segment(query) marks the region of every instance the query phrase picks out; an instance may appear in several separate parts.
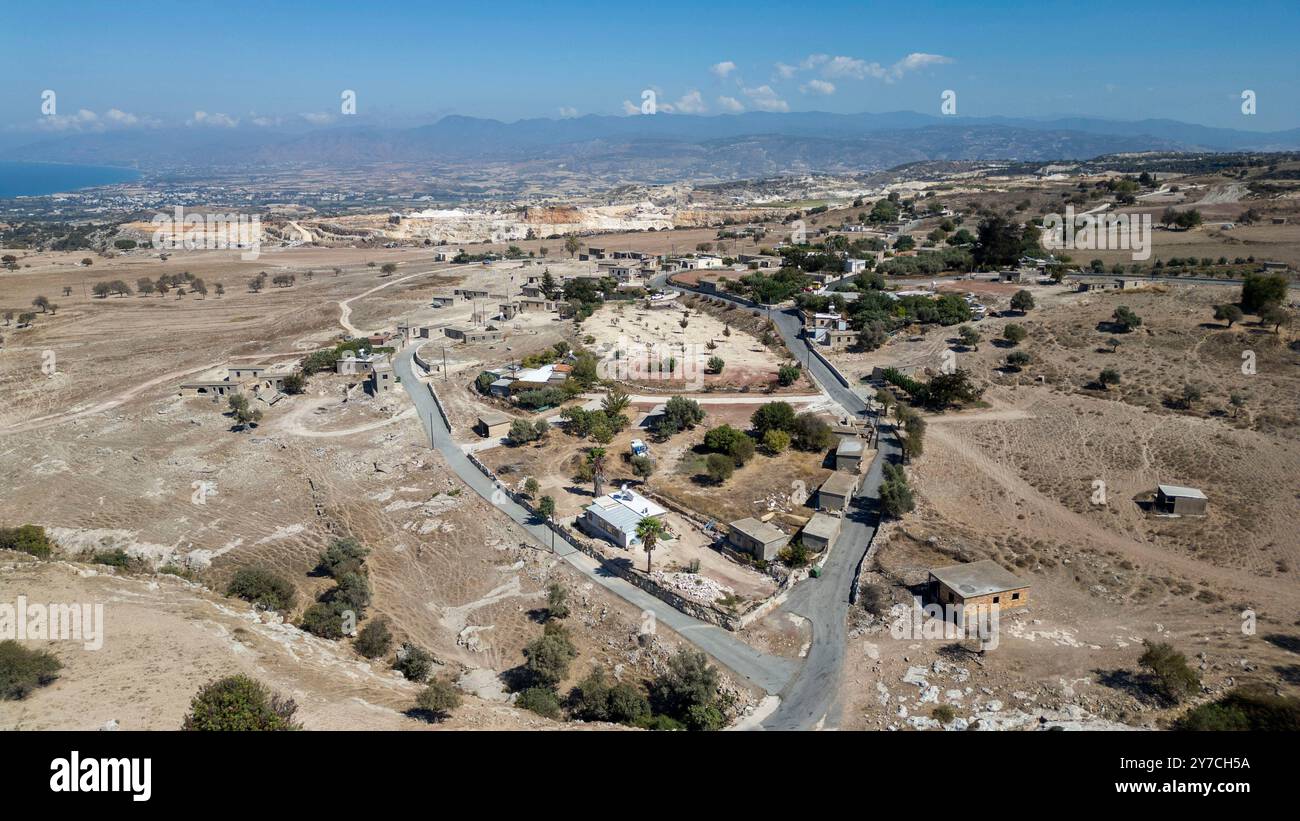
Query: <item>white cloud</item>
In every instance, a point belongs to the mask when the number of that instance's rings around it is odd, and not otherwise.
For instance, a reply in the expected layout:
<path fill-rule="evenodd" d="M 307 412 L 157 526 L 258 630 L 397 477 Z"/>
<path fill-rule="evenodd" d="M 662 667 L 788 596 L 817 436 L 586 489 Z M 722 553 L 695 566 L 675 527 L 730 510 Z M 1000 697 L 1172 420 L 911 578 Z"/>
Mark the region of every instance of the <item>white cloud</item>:
<path fill-rule="evenodd" d="M 124 112 L 116 108 L 111 108 L 104 115 L 107 120 L 113 123 L 124 126 L 132 126 L 139 123 L 139 119 L 136 115 Z"/>
<path fill-rule="evenodd" d="M 304 120 L 313 125 L 324 125 L 334 121 L 334 116 L 327 112 L 307 112 L 300 115 Z"/>
<path fill-rule="evenodd" d="M 561 106 L 558 110 L 561 118 L 572 118 L 577 116 L 578 112 L 576 108 L 568 106 Z"/>
<path fill-rule="evenodd" d="M 707 111 L 707 104 L 703 101 L 701 93 L 697 90 L 692 90 L 680 98 L 669 110 L 676 110 L 682 113 L 689 114 L 699 114 Z"/>
<path fill-rule="evenodd" d="M 238 125 L 238 119 L 229 116 L 223 113 L 214 113 L 210 114 L 201 110 L 195 112 L 193 118 L 187 121 L 187 125 L 193 125 L 219 127 L 233 128 Z"/>
<path fill-rule="evenodd" d="M 720 79 L 724 79 L 730 74 L 736 70 L 737 66 L 733 61 L 723 61 L 713 65 L 710 70 L 714 75 Z"/>
<path fill-rule="evenodd" d="M 732 113 L 738 113 L 744 111 L 744 105 L 740 101 L 733 97 L 727 96 L 719 96 L 717 101 L 720 107 L 725 111 Z"/>
<path fill-rule="evenodd" d="M 69 131 L 82 131 L 101 132 L 112 129 L 124 129 L 140 127 L 151 127 L 159 125 L 158 121 L 152 118 L 139 116 L 116 108 L 110 108 L 102 115 L 88 109 L 83 108 L 70 115 L 53 115 L 40 117 L 34 122 L 37 130 L 62 132 Z"/>
<path fill-rule="evenodd" d="M 835 85 L 829 81 L 814 79 L 799 87 L 800 91 L 805 94 L 828 95 L 834 94 L 836 89 Z"/>
<path fill-rule="evenodd" d="M 763 111 L 780 112 L 785 112 L 789 111 L 788 103 L 784 100 L 767 84 L 753 88 L 745 88 L 741 90 L 755 108 Z"/>
<path fill-rule="evenodd" d="M 783 63 L 776 63 L 776 74 L 782 79 L 791 79 L 799 72 L 819 71 L 822 77 L 830 79 L 848 79 L 863 80 L 869 78 L 881 80 L 891 83 L 902 78 L 905 74 L 938 65 L 952 63 L 954 59 L 942 55 L 919 52 L 913 52 L 889 66 L 873 61 L 842 55 L 812 54 L 801 60 L 797 67 Z M 810 83 L 800 89 L 805 93 L 829 93 Z"/>
<path fill-rule="evenodd" d="M 640 107 L 629 100 L 624 100 L 622 104 L 623 113 L 626 115 L 641 115 Z"/>

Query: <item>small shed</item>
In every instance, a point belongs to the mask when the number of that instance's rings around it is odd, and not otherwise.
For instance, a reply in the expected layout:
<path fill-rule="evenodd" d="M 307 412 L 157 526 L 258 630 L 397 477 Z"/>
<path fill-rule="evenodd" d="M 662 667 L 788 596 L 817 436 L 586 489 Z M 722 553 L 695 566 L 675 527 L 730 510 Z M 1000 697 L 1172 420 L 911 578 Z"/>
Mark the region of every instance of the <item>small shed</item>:
<path fill-rule="evenodd" d="M 848 506 L 850 501 L 858 486 L 858 478 L 857 474 L 840 471 L 836 471 L 827 478 L 818 490 L 817 507 L 822 510 L 831 511 L 844 511 Z"/>
<path fill-rule="evenodd" d="M 727 540 L 730 546 L 737 551 L 752 554 L 755 559 L 772 560 L 788 542 L 790 537 L 776 527 L 750 517 L 730 523 Z"/>
<path fill-rule="evenodd" d="M 863 440 L 855 437 L 841 437 L 835 453 L 835 471 L 844 471 L 855 474 L 859 471 L 863 454 L 864 445 Z"/>
<path fill-rule="evenodd" d="M 1189 487 L 1158 484 L 1154 505 L 1155 510 L 1160 513 L 1184 516 L 1205 516 L 1208 502 L 1208 498 L 1201 490 Z"/>
<path fill-rule="evenodd" d="M 814 552 L 820 553 L 828 549 L 837 537 L 842 524 L 842 518 L 821 512 L 816 512 L 804 526 L 801 535 L 801 539 L 804 546 Z"/>
<path fill-rule="evenodd" d="M 487 438 L 499 438 L 507 435 L 513 421 L 512 417 L 496 411 L 484 411 L 478 415 L 474 430 L 481 436 Z"/>

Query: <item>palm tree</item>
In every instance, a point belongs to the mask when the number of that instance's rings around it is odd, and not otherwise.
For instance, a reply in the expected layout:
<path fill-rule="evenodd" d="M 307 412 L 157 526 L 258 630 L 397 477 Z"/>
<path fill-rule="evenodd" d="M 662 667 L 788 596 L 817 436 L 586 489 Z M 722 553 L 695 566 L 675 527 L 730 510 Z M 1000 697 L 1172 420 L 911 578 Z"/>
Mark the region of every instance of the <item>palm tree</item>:
<path fill-rule="evenodd" d="M 630 404 L 630 398 L 627 393 L 616 387 L 610 388 L 602 402 L 602 409 L 608 418 L 612 418 L 624 412 Z"/>
<path fill-rule="evenodd" d="M 641 540 L 644 550 L 647 554 L 647 574 L 651 573 L 651 564 L 653 551 L 658 540 L 665 533 L 665 526 L 659 519 L 652 517 L 646 517 L 641 519 L 636 528 L 636 535 Z"/>
<path fill-rule="evenodd" d="M 587 460 L 593 471 L 593 480 L 594 494 L 597 498 L 603 495 L 604 472 L 605 470 L 607 452 L 605 448 L 599 447 L 594 447 L 589 450 Z"/>

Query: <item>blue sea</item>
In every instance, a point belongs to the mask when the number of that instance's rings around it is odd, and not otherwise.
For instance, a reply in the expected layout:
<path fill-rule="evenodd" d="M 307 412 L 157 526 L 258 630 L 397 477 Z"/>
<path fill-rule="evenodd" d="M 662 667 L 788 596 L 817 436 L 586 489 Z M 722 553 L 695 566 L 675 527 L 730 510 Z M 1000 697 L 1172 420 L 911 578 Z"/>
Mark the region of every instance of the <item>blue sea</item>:
<path fill-rule="evenodd" d="M 0 199 L 22 196 L 36 196 L 74 191 L 85 188 L 133 181 L 140 177 L 139 172 L 124 168 L 48 163 L 8 162 L 0 161 Z"/>

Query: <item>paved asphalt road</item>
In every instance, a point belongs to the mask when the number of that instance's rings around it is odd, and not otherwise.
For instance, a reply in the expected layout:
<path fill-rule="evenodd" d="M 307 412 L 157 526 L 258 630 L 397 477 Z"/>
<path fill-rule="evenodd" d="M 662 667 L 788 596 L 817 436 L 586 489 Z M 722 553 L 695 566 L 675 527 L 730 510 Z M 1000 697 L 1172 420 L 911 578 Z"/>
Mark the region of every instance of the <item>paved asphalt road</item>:
<path fill-rule="evenodd" d="M 879 452 L 863 480 L 836 541 L 824 563 L 821 576 L 798 584 L 778 612 L 791 612 L 809 619 L 814 637 L 801 669 L 780 695 L 781 705 L 760 723 L 764 729 L 785 730 L 838 727 L 840 712 L 838 696 L 846 649 L 845 622 L 856 572 L 870 545 L 879 521 L 879 493 L 885 459 L 897 459 L 900 453 L 897 441 L 888 427 L 882 426 Z M 801 360 L 813 379 L 848 413 L 859 418 L 866 417 L 867 405 L 857 393 L 843 385 L 820 359 L 807 353 L 806 342 L 800 337 L 801 323 L 796 311 L 772 309 L 768 312 L 790 351 Z"/>

